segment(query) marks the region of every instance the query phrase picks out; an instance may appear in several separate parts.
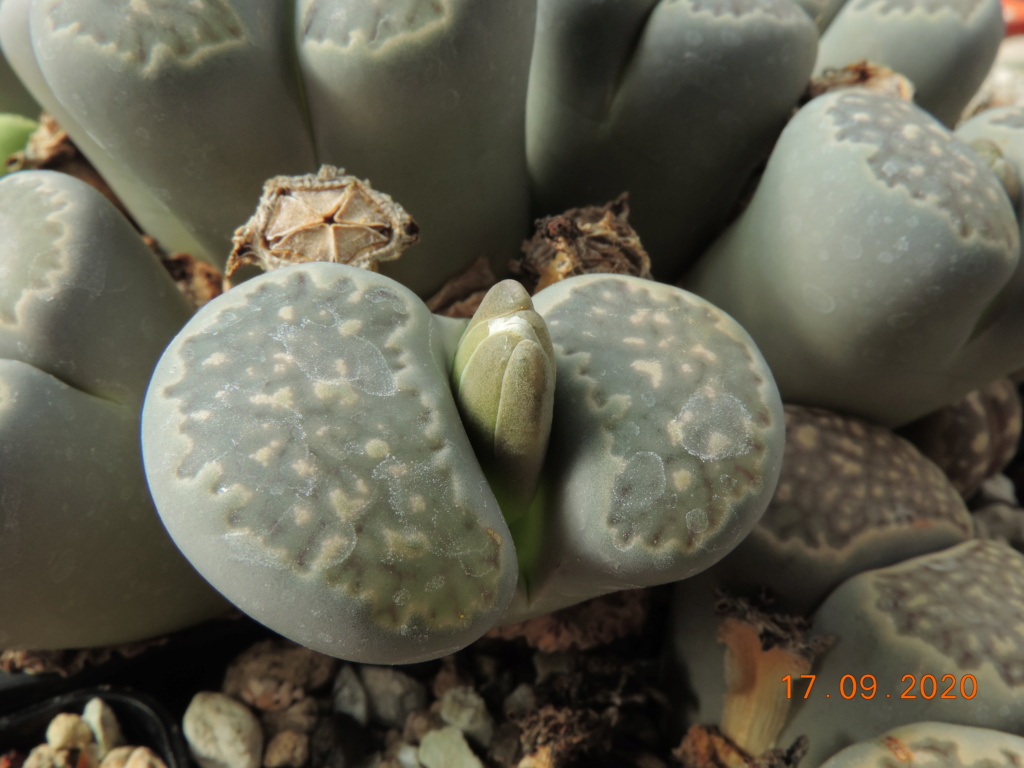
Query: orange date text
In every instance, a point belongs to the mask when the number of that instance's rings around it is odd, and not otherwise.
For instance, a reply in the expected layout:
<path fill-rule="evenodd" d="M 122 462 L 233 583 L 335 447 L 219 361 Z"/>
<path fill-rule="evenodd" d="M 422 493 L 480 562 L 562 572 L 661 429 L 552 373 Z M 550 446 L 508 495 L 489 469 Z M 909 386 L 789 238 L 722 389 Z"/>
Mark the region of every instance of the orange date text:
<path fill-rule="evenodd" d="M 895 693 L 880 693 L 877 678 L 870 674 L 856 676 L 847 674 L 840 678 L 838 691 L 818 692 L 826 698 L 838 697 L 847 700 L 857 698 L 872 699 L 878 696 L 885 698 L 914 699 L 972 699 L 978 694 L 977 678 L 969 674 L 959 676 L 948 674 L 939 677 L 929 674 L 920 675 L 908 674 L 902 676 L 899 687 Z M 811 698 L 817 675 L 808 674 L 799 676 L 787 675 L 780 679 L 785 686 L 786 697 Z"/>

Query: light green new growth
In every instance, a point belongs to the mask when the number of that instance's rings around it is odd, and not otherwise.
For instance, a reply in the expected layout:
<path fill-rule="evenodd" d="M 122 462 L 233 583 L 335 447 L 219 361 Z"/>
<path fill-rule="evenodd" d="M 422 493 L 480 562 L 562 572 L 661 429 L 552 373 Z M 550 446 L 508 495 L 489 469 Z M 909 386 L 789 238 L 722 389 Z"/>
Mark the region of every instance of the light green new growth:
<path fill-rule="evenodd" d="M 29 138 L 38 126 L 37 122 L 21 115 L 4 113 L 0 115 L 0 177 L 8 172 L 6 167 L 5 162 L 11 155 L 24 149 Z"/>
<path fill-rule="evenodd" d="M 536 311 L 525 288 L 514 280 L 506 280 L 493 287 L 487 294 L 461 338 L 453 363 L 452 384 L 463 422 L 511 529 L 517 548 L 521 569 L 528 573 L 537 553 L 537 541 L 526 541 L 527 530 L 537 531 L 537 526 L 525 525 L 538 515 L 525 514 L 536 494 L 551 428 L 555 383 L 555 360 L 551 339 L 544 321 Z"/>

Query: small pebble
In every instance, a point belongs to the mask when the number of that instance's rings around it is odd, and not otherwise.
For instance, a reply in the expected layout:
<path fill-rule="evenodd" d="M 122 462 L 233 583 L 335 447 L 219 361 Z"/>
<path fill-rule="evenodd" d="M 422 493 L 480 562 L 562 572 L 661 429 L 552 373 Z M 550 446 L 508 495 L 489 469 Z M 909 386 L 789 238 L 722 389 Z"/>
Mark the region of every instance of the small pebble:
<path fill-rule="evenodd" d="M 409 714 L 425 707 L 427 697 L 425 685 L 391 667 L 372 666 L 367 665 L 360 668 L 361 678 L 367 694 L 369 715 L 370 719 L 382 725 L 401 729 Z"/>
<path fill-rule="evenodd" d="M 535 693 L 532 687 L 526 683 L 521 683 L 506 697 L 503 703 L 503 711 L 506 716 L 510 716 L 523 713 L 528 712 L 537 708 L 537 702 Z"/>
<path fill-rule="evenodd" d="M 48 744 L 44 744 L 36 747 L 30 751 L 23 764 L 22 768 L 56 768 L 57 764 L 55 750 Z"/>
<path fill-rule="evenodd" d="M 263 768 L 299 768 L 308 761 L 310 741 L 307 734 L 291 730 L 285 730 L 276 734 L 267 744 L 263 759 Z"/>
<path fill-rule="evenodd" d="M 534 668 L 536 672 L 536 682 L 541 683 L 553 675 L 570 674 L 575 670 L 575 655 L 563 652 L 538 652 L 532 657 Z"/>
<path fill-rule="evenodd" d="M 421 764 L 426 768 L 483 768 L 481 761 L 473 752 L 465 739 L 461 730 L 454 726 L 447 726 L 441 729 L 429 732 L 423 739 L 418 750 L 418 757 Z"/>
<path fill-rule="evenodd" d="M 136 748 L 132 746 L 125 745 L 116 747 L 109 751 L 103 758 L 99 768 L 125 768 Z"/>
<path fill-rule="evenodd" d="M 302 647 L 288 641 L 274 639 L 255 644 L 238 657 L 227 670 L 222 692 L 258 709 L 267 711 L 285 709 L 331 681 L 338 662 L 333 658 Z"/>
<path fill-rule="evenodd" d="M 120 725 L 112 708 L 100 698 L 93 698 L 86 705 L 83 711 L 82 720 L 91 730 L 94 740 L 98 744 L 101 758 L 113 749 L 126 744 Z"/>
<path fill-rule="evenodd" d="M 295 731 L 308 734 L 312 732 L 317 722 L 318 708 L 316 700 L 312 698 L 307 698 L 299 701 L 284 710 L 268 711 L 262 713 L 261 719 L 265 736 L 269 739 L 283 731 Z"/>
<path fill-rule="evenodd" d="M 134 747 L 131 752 L 123 768 L 168 768 L 163 760 L 150 749 L 146 747 Z M 105 763 L 100 767 L 105 768 Z"/>
<path fill-rule="evenodd" d="M 93 733 L 89 726 L 80 715 L 69 713 L 60 713 L 50 722 L 46 732 L 46 741 L 54 750 L 67 749 L 81 749 L 94 741 Z"/>
<path fill-rule="evenodd" d="M 367 692 L 360 679 L 351 665 L 346 664 L 341 667 L 334 681 L 332 697 L 332 705 L 335 712 L 348 715 L 362 725 L 367 725 L 369 718 Z"/>
<path fill-rule="evenodd" d="M 462 686 L 448 689 L 441 698 L 439 715 L 445 722 L 458 728 L 477 744 L 485 748 L 489 746 L 493 735 L 494 723 L 481 696 L 471 687 Z"/>
<path fill-rule="evenodd" d="M 259 768 L 261 761 L 263 736 L 259 722 L 250 709 L 240 702 L 226 695 L 213 692 L 200 692 L 194 696 L 185 713 L 183 723 L 183 731 L 191 749 L 193 756 L 202 768 Z"/>
<path fill-rule="evenodd" d="M 403 744 L 398 747 L 395 756 L 395 760 L 401 768 L 422 768 L 418 758 L 418 750 L 415 746 L 408 744 Z"/>

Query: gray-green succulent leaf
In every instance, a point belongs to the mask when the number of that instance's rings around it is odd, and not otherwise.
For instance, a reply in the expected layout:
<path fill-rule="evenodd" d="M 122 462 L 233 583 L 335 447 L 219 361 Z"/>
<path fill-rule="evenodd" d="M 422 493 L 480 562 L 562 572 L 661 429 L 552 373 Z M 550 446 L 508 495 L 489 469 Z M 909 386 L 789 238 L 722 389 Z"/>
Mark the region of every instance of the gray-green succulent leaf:
<path fill-rule="evenodd" d="M 829 68 L 839 68 L 864 60 L 888 67 L 910 79 L 914 86 L 916 103 L 947 125 L 955 125 L 964 109 L 983 81 L 994 61 L 1004 34 L 1002 6 L 999 0 L 847 0 L 821 38 L 815 70 L 816 75 Z"/>
<path fill-rule="evenodd" d="M 49 649 L 127 643 L 169 632 L 227 612 L 229 606 L 194 572 L 163 530 L 148 493 L 138 444 L 139 412 L 152 369 L 164 346 L 188 318 L 191 310 L 162 267 L 121 214 L 95 190 L 70 176 L 47 171 L 21 171 L 0 180 L 0 410 L 0 617 L 0 648 Z"/>

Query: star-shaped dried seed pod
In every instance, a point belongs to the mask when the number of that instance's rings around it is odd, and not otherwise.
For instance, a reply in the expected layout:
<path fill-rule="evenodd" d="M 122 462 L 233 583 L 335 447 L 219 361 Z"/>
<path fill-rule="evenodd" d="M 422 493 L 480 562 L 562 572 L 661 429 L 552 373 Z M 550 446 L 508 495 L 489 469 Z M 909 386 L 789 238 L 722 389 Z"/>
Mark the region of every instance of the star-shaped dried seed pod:
<path fill-rule="evenodd" d="M 397 259 L 407 247 L 417 242 L 420 230 L 409 214 L 387 194 L 374 190 L 369 182 L 346 174 L 343 169 L 324 164 L 317 173 L 298 176 L 277 176 L 266 181 L 256 212 L 233 236 L 233 248 L 226 265 L 226 276 L 231 277 L 237 269 L 248 264 L 256 264 L 266 272 L 291 264 L 310 262 L 333 262 L 376 271 L 380 263 Z"/>

